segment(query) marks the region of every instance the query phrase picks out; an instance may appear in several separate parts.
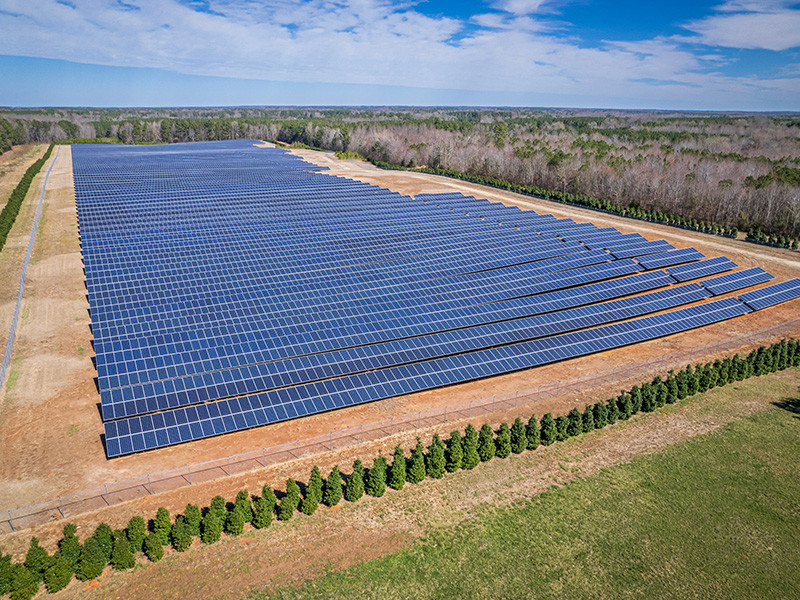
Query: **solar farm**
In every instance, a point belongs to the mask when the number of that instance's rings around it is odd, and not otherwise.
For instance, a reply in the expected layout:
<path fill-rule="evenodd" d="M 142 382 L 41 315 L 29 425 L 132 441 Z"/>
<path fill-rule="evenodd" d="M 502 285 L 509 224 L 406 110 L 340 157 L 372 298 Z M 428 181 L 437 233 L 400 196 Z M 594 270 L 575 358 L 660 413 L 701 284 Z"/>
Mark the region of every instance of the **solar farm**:
<path fill-rule="evenodd" d="M 760 267 L 743 267 L 728 258 L 629 233 L 454 193 L 404 194 L 332 174 L 282 149 L 257 147 L 253 140 L 151 146 L 73 145 L 73 173 L 107 457 L 113 458 L 356 405 L 530 369 L 697 329 L 763 310 L 800 297 L 800 279 L 776 277 Z"/>

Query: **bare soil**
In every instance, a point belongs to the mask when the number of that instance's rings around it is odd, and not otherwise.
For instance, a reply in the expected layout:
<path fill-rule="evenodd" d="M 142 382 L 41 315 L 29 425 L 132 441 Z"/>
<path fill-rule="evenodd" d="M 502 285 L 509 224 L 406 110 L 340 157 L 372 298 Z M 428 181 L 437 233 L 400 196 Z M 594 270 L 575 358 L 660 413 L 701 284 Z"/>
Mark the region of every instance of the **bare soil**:
<path fill-rule="evenodd" d="M 42 218 L 25 289 L 23 311 L 8 379 L 0 395 L 0 512 L 98 486 L 172 468 L 358 426 L 394 416 L 486 398 L 601 371 L 771 326 L 800 316 L 800 300 L 685 334 L 521 372 L 368 404 L 108 461 L 100 438 L 103 430 L 99 413 L 88 311 L 77 227 L 69 147 L 62 147 L 48 184 Z M 539 211 L 643 233 L 649 239 L 665 238 L 679 247 L 693 246 L 708 256 L 727 255 L 743 267 L 761 265 L 781 280 L 800 275 L 798 254 L 582 210 L 436 176 L 379 170 L 358 161 L 341 161 L 328 154 L 310 151 L 295 151 L 309 161 L 331 167 L 332 174 L 363 180 L 404 193 L 458 191 Z M 546 400 L 521 413 L 566 412 L 570 407 L 603 398 L 644 377 L 603 386 L 576 399 L 574 395 Z M 194 487 L 180 491 L 174 499 L 178 509 L 187 497 L 203 503 L 216 493 L 238 489 L 239 479 Z M 310 461 L 288 463 L 258 476 L 280 486 L 287 476 L 306 477 Z M 340 455 L 317 459 L 321 466 L 335 460 L 344 463 L 354 456 L 371 456 L 377 446 L 389 451 L 396 441 L 392 440 L 352 449 Z M 167 500 L 149 498 L 124 506 L 115 522 L 123 523 L 122 513 L 145 510 Z M 497 422 L 517 415 L 497 414 L 480 420 Z M 41 184 L 42 175 L 32 187 L 32 194 Z"/>

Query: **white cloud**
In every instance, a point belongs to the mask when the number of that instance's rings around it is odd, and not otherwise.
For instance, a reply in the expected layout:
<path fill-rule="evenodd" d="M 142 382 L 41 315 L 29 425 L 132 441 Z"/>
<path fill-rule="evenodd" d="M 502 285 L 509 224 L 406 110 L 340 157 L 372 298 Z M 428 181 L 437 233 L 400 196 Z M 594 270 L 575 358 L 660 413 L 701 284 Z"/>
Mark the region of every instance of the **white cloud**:
<path fill-rule="evenodd" d="M 790 8 L 795 2 L 776 0 L 753 1 L 749 0 L 738 0 L 724 3 L 717 9 L 720 13 L 683 25 L 687 29 L 693 32 L 697 35 L 683 40 L 718 47 L 782 51 L 800 46 L 800 10 Z"/>
<path fill-rule="evenodd" d="M 547 4 L 550 0 L 499 0 L 492 4 L 493 8 L 518 15 L 527 15 L 539 12 L 543 5 Z"/>

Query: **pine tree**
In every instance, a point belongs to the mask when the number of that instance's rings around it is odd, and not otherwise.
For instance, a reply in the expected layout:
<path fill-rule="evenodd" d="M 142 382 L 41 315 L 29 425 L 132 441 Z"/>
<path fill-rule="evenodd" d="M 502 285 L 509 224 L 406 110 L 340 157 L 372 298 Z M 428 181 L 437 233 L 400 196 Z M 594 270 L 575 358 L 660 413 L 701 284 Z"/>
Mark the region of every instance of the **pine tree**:
<path fill-rule="evenodd" d="M 160 561 L 163 557 L 164 553 L 164 549 L 159 536 L 152 532 L 151 534 L 147 535 L 144 541 L 143 548 L 144 553 L 151 562 L 155 563 Z M 209 513 L 212 519 L 219 523 L 219 520 L 215 513 Z M 221 529 L 214 541 L 219 541 L 219 533 L 221 533 Z M 203 542 L 210 543 L 212 542 L 207 542 L 204 538 Z"/>
<path fill-rule="evenodd" d="M 169 544 L 169 536 L 172 525 L 171 517 L 169 511 L 163 507 L 159 507 L 153 522 L 153 532 L 159 541 L 164 545 Z"/>
<path fill-rule="evenodd" d="M 478 453 L 478 434 L 472 424 L 468 424 L 466 427 L 462 445 L 463 445 L 463 460 L 462 469 L 469 470 L 475 468 L 480 461 L 480 457 Z"/>
<path fill-rule="evenodd" d="M 405 454 L 401 446 L 399 444 L 394 448 L 393 460 L 389 470 L 388 481 L 388 486 L 395 490 L 401 490 L 404 486 L 406 482 L 406 475 L 407 467 Z"/>
<path fill-rule="evenodd" d="M 594 420 L 594 427 L 597 429 L 602 429 L 608 425 L 608 412 L 607 405 L 602 402 L 597 402 L 592 408 Z"/>
<path fill-rule="evenodd" d="M 52 558 L 44 576 L 45 587 L 48 593 L 55 593 L 63 589 L 68 585 L 72 578 L 73 572 L 70 562 L 60 551 L 57 551 Z"/>
<path fill-rule="evenodd" d="M 559 416 L 555 418 L 556 432 L 556 437 L 557 441 L 563 441 L 568 439 L 569 435 L 568 431 L 569 427 L 569 421 L 568 417 L 564 416 Z"/>
<path fill-rule="evenodd" d="M 606 405 L 606 409 L 607 421 L 609 425 L 615 424 L 620 418 L 620 414 L 617 400 L 616 398 L 612 398 L 607 401 Z"/>
<path fill-rule="evenodd" d="M 527 447 L 528 443 L 525 426 L 521 418 L 517 417 L 512 425 L 510 432 L 511 438 L 511 451 L 515 454 L 521 454 Z"/>
<path fill-rule="evenodd" d="M 98 545 L 104 557 L 104 562 L 107 563 L 110 559 L 113 546 L 113 532 L 108 524 L 101 522 L 95 530 L 92 537 L 94 537 L 98 543 Z"/>
<path fill-rule="evenodd" d="M 92 536 L 85 541 L 82 547 L 76 574 L 77 578 L 82 581 L 86 581 L 94 579 L 100 575 L 107 564 L 107 560 L 96 538 Z"/>
<path fill-rule="evenodd" d="M 118 571 L 129 569 L 135 567 L 135 560 L 129 544 L 127 536 L 123 533 L 120 535 L 116 536 L 114 540 L 111 559 L 110 561 L 113 568 Z"/>
<path fill-rule="evenodd" d="M 144 539 L 147 533 L 146 521 L 140 516 L 136 515 L 130 519 L 125 530 L 125 534 L 128 540 L 129 546 L 132 553 L 139 552 L 142 550 Z"/>
<path fill-rule="evenodd" d="M 447 443 L 446 462 L 445 468 L 449 472 L 454 472 L 461 468 L 463 464 L 463 447 L 460 432 L 456 430 L 451 432 L 450 437 Z"/>
<path fill-rule="evenodd" d="M 70 523 L 63 527 L 63 538 L 58 542 L 59 552 L 68 563 L 73 574 L 77 567 L 81 549 L 81 544 L 76 534 L 77 528 L 74 524 Z M 143 518 L 141 523 L 144 523 Z"/>
<path fill-rule="evenodd" d="M 311 491 L 307 485 L 305 494 L 300 504 L 299 510 L 304 514 L 309 516 L 314 514 L 318 508 L 319 502 L 316 491 L 312 489 Z M 321 491 L 319 495 L 321 496 Z"/>
<path fill-rule="evenodd" d="M 585 434 L 595 429 L 595 425 L 593 409 L 590 405 L 586 405 L 584 412 L 582 416 L 582 430 Z"/>
<path fill-rule="evenodd" d="M 24 565 L 18 564 L 14 564 L 11 568 L 9 587 L 10 595 L 10 600 L 30 600 L 39 590 L 40 585 L 33 574 Z"/>
<path fill-rule="evenodd" d="M 498 431 L 495 441 L 495 453 L 498 458 L 507 458 L 511 453 L 511 434 L 507 423 L 503 422 Z"/>
<path fill-rule="evenodd" d="M 709 389 L 710 385 L 710 371 L 707 365 L 702 367 L 698 368 L 697 374 L 698 382 L 698 393 L 704 393 Z"/>
<path fill-rule="evenodd" d="M 666 403 L 669 395 L 669 391 L 666 385 L 663 382 L 658 384 L 659 385 L 656 387 L 655 396 L 656 407 L 663 407 Z"/>
<path fill-rule="evenodd" d="M 624 392 L 617 398 L 617 403 L 619 410 L 619 420 L 628 420 L 634 414 L 633 409 L 633 405 L 631 396 Z"/>
<path fill-rule="evenodd" d="M 319 467 L 315 465 L 312 469 L 308 485 L 306 488 L 306 496 L 313 495 L 313 496 L 317 503 L 321 502 L 324 484 Z"/>
<path fill-rule="evenodd" d="M 409 483 L 416 484 L 421 482 L 425 478 L 426 474 L 424 456 L 424 449 L 422 444 L 420 438 L 417 438 L 417 443 L 411 453 L 411 456 L 407 464 L 407 473 L 406 478 Z"/>
<path fill-rule="evenodd" d="M 678 383 L 676 377 L 672 374 L 670 374 L 666 381 L 667 392 L 666 401 L 667 404 L 674 404 L 678 399 Z"/>
<path fill-rule="evenodd" d="M 254 516 L 252 524 L 257 529 L 262 529 L 268 527 L 272 521 L 274 510 L 274 505 L 269 502 L 267 498 L 262 495 L 254 502 Z M 308 514 L 313 514 L 313 510 L 312 513 L 305 513 Z"/>
<path fill-rule="evenodd" d="M 380 497 L 384 495 L 386 483 L 386 460 L 383 456 L 379 456 L 374 461 L 372 466 L 367 474 L 365 485 L 365 490 L 368 495 L 375 497 Z"/>
<path fill-rule="evenodd" d="M 338 466 L 334 466 L 325 482 L 322 503 L 329 507 L 337 505 L 342 500 L 342 478 Z"/>
<path fill-rule="evenodd" d="M 11 578 L 13 570 L 12 559 L 11 555 L 4 555 L 0 550 L 0 598 L 10 591 Z"/>
<path fill-rule="evenodd" d="M 243 512 L 235 508 L 227 513 L 224 525 L 224 530 L 226 534 L 233 536 L 238 536 L 243 532 L 246 521 Z"/>
<path fill-rule="evenodd" d="M 539 447 L 541 441 L 539 425 L 535 415 L 531 415 L 527 424 L 526 428 L 527 450 L 534 450 Z"/>
<path fill-rule="evenodd" d="M 546 413 L 542 418 L 540 424 L 540 431 L 541 445 L 548 446 L 557 441 L 557 433 L 555 421 L 551 413 Z"/>
<path fill-rule="evenodd" d="M 202 514 L 198 506 L 190 503 L 185 506 L 184 515 L 186 522 L 187 530 L 191 536 L 195 537 L 200 535 L 200 529 L 202 518 Z"/>
<path fill-rule="evenodd" d="M 435 479 L 443 478 L 445 471 L 445 447 L 438 434 L 434 434 L 431 445 L 429 446 L 426 458 L 426 469 L 427 475 Z"/>
<path fill-rule="evenodd" d="M 686 375 L 688 390 L 688 395 L 694 395 L 698 392 L 699 386 L 699 379 L 696 372 L 693 371 L 691 365 L 687 365 L 686 371 Z"/>
<path fill-rule="evenodd" d="M 176 519 L 170 533 L 170 540 L 174 549 L 179 552 L 183 552 L 191 546 L 193 539 L 191 532 L 191 528 L 185 516 L 186 515 L 179 515 Z"/>
<path fill-rule="evenodd" d="M 253 510 L 251 501 L 248 490 L 244 489 L 237 493 L 234 503 L 234 510 L 238 510 L 242 515 L 246 523 L 251 522 L 253 517 Z"/>
<path fill-rule="evenodd" d="M 685 399 L 688 395 L 688 383 L 686 374 L 686 370 L 680 370 L 676 375 L 677 389 L 677 398 L 681 400 Z"/>
<path fill-rule="evenodd" d="M 655 397 L 653 393 L 653 388 L 648 384 L 643 384 L 641 393 L 642 399 L 642 412 L 652 412 L 656 409 L 656 404 Z"/>
<path fill-rule="evenodd" d="M 223 522 L 227 512 L 226 507 L 226 501 L 222 496 L 218 495 L 211 499 L 212 500 L 209 507 L 209 511 L 215 513 L 220 522 Z"/>
<path fill-rule="evenodd" d="M 356 460 L 353 466 L 353 471 L 346 483 L 344 497 L 349 502 L 355 502 L 362 498 L 364 490 L 363 467 L 360 460 Z"/>
<path fill-rule="evenodd" d="M 282 521 L 287 521 L 292 518 L 300 503 L 300 489 L 298 485 L 291 477 L 286 483 L 286 494 L 281 501 L 278 513 L 278 519 Z"/>
<path fill-rule="evenodd" d="M 44 580 L 44 574 L 50 562 L 50 557 L 47 551 L 40 545 L 37 537 L 33 536 L 30 541 L 30 545 L 25 558 L 24 565 L 31 573 L 38 584 Z"/>
<path fill-rule="evenodd" d="M 567 417 L 568 422 L 566 436 L 571 437 L 579 435 L 583 430 L 583 421 L 581 412 L 576 408 L 572 408 Z"/>
<path fill-rule="evenodd" d="M 642 396 L 641 391 L 638 386 L 633 386 L 630 391 L 631 404 L 632 410 L 631 414 L 635 415 L 642 411 L 642 404 L 643 400 Z"/>
<path fill-rule="evenodd" d="M 492 429 L 488 424 L 484 424 L 480 429 L 478 441 L 478 452 L 481 462 L 486 462 L 492 459 L 496 453 L 496 448 L 494 440 L 494 433 Z"/>
<path fill-rule="evenodd" d="M 202 521 L 201 541 L 205 544 L 210 544 L 218 541 L 221 539 L 222 529 L 222 521 L 219 516 L 217 511 L 209 509 L 207 512 Z M 145 541 L 152 537 L 152 533 Z"/>

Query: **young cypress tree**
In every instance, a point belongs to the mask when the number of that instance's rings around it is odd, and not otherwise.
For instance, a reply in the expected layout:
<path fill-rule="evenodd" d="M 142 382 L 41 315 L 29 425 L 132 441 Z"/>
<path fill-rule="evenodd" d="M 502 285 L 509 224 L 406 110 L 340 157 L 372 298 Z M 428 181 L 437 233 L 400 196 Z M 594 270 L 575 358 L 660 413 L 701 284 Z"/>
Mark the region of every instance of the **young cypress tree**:
<path fill-rule="evenodd" d="M 274 505 L 269 502 L 263 495 L 261 497 L 257 498 L 254 504 L 254 516 L 252 524 L 257 529 L 262 529 L 268 527 L 272 521 L 274 510 Z M 313 510 L 312 513 L 305 513 L 308 514 L 313 514 Z"/>
<path fill-rule="evenodd" d="M 703 393 L 709 389 L 710 385 L 709 370 L 707 366 L 698 366 L 697 372 L 698 386 L 698 392 Z"/>
<path fill-rule="evenodd" d="M 108 524 L 104 523 L 100 523 L 91 536 L 95 538 L 104 557 L 104 562 L 107 563 L 110 559 L 113 546 L 113 532 Z"/>
<path fill-rule="evenodd" d="M 656 404 L 652 386 L 649 384 L 643 384 L 641 392 L 642 400 L 642 412 L 651 412 L 656 409 Z"/>
<path fill-rule="evenodd" d="M 246 523 L 252 522 L 253 512 L 252 503 L 248 492 L 245 488 L 237 493 L 234 503 L 234 510 L 238 510 L 242 515 Z"/>
<path fill-rule="evenodd" d="M 643 399 L 641 393 L 641 391 L 638 386 L 633 386 L 630 391 L 631 405 L 632 410 L 631 415 L 638 414 L 642 409 L 642 403 Z"/>
<path fill-rule="evenodd" d="M 578 409 L 574 408 L 570 410 L 567 419 L 568 421 L 566 433 L 568 437 L 578 436 L 583 430 L 583 421 L 581 412 Z"/>
<path fill-rule="evenodd" d="M 77 528 L 74 524 L 70 523 L 63 527 L 63 538 L 58 542 L 59 552 L 68 563 L 73 574 L 77 567 L 81 549 L 81 544 L 76 534 Z M 145 524 L 143 518 L 141 523 Z"/>
<path fill-rule="evenodd" d="M 628 393 L 623 392 L 617 399 L 617 404 L 619 408 L 619 420 L 628 420 L 633 414 L 633 407 L 632 398 Z"/>
<path fill-rule="evenodd" d="M 113 543 L 112 555 L 110 561 L 114 570 L 120 571 L 129 569 L 135 567 L 135 560 L 129 544 L 127 536 L 120 531 L 120 535 L 116 536 Z"/>
<path fill-rule="evenodd" d="M 246 521 L 243 512 L 235 507 L 232 510 L 228 511 L 224 524 L 224 530 L 226 534 L 233 536 L 238 536 L 243 532 Z M 176 525 L 173 529 L 178 526 L 176 521 Z"/>
<path fill-rule="evenodd" d="M 300 504 L 300 510 L 303 514 L 310 515 L 314 514 L 318 508 L 322 495 L 322 479 L 317 468 L 317 473 L 319 476 L 319 484 L 315 483 L 313 489 L 310 482 L 306 488 L 304 496 Z M 316 485 L 319 485 L 318 491 Z"/>
<path fill-rule="evenodd" d="M 363 496 L 364 490 L 363 467 L 360 460 L 356 460 L 353 466 L 353 472 L 347 480 L 345 487 L 345 499 L 349 502 L 356 502 Z"/>
<path fill-rule="evenodd" d="M 213 510 L 208 510 L 202 521 L 201 541 L 205 544 L 210 544 L 220 540 L 222 531 L 222 521 L 219 516 L 217 511 Z M 147 543 L 147 539 L 153 537 L 152 533 L 146 538 L 145 543 Z M 145 553 L 149 555 L 145 548 Z"/>
<path fill-rule="evenodd" d="M 170 533 L 170 538 L 173 548 L 179 552 L 183 552 L 191 546 L 193 539 L 188 522 L 184 515 L 180 515 L 176 519 Z"/>
<path fill-rule="evenodd" d="M 521 418 L 517 417 L 511 427 L 510 433 L 511 439 L 511 451 L 515 454 L 521 454 L 527 447 L 528 443 L 525 426 Z"/>
<path fill-rule="evenodd" d="M 443 478 L 445 471 L 445 447 L 438 434 L 434 434 L 431 444 L 428 449 L 428 452 L 425 458 L 427 475 L 435 479 Z"/>
<path fill-rule="evenodd" d="M 478 440 L 478 445 L 477 449 L 481 462 L 486 462 L 490 460 L 495 456 L 496 450 L 494 439 L 494 433 L 491 427 L 487 424 L 483 424 L 480 430 Z"/>
<path fill-rule="evenodd" d="M 388 481 L 388 486 L 395 490 L 401 490 L 404 486 L 406 482 L 406 473 L 407 469 L 405 453 L 399 444 L 394 448 L 393 460 L 389 470 Z"/>
<path fill-rule="evenodd" d="M 534 414 L 530 416 L 526 428 L 527 450 L 534 450 L 539 447 L 541 442 L 539 424 Z"/>
<path fill-rule="evenodd" d="M 591 405 L 586 405 L 584 412 L 582 416 L 582 432 L 587 433 L 593 431 L 595 428 L 594 414 Z"/>
<path fill-rule="evenodd" d="M 300 489 L 296 482 L 293 479 L 289 478 L 286 484 L 286 494 L 281 501 L 278 512 L 278 519 L 282 521 L 287 521 L 292 518 L 300 503 Z"/>
<path fill-rule="evenodd" d="M 154 533 L 150 533 L 145 539 L 143 545 L 143 549 L 144 553 L 151 562 L 155 563 L 160 561 L 163 557 L 164 553 L 164 549 L 159 536 Z M 211 514 L 211 518 L 217 522 L 220 522 L 216 514 L 217 513 L 208 513 L 207 517 Z M 221 526 L 219 532 L 214 541 L 218 541 L 221 530 Z M 211 542 L 204 539 L 204 543 L 211 543 Z M 203 534 L 205 537 L 205 530 Z"/>
<path fill-rule="evenodd" d="M 597 402 L 592 408 L 594 420 L 594 424 L 595 428 L 600 429 L 605 428 L 608 424 L 608 412 L 607 405 L 602 402 Z"/>
<path fill-rule="evenodd" d="M 209 508 L 209 512 L 214 512 L 220 521 L 220 522 L 224 521 L 227 512 L 226 507 L 226 501 L 222 496 L 218 495 L 212 498 Z"/>
<path fill-rule="evenodd" d="M 464 454 L 460 432 L 456 430 L 451 432 L 450 437 L 447 443 L 446 462 L 445 468 L 449 472 L 454 472 L 462 467 Z"/>
<path fill-rule="evenodd" d="M 686 375 L 688 391 L 688 395 L 694 395 L 698 392 L 699 386 L 699 379 L 696 372 L 692 370 L 692 366 L 687 364 L 686 371 Z"/>
<path fill-rule="evenodd" d="M 322 499 L 322 497 L 324 484 L 319 467 L 315 465 L 312 469 L 308 485 L 306 488 L 306 497 L 311 496 L 318 504 Z"/>
<path fill-rule="evenodd" d="M 10 571 L 9 591 L 11 600 L 29 600 L 38 593 L 40 585 L 31 572 L 23 564 L 12 564 Z"/>
<path fill-rule="evenodd" d="M 682 400 L 688 397 L 689 391 L 687 376 L 685 370 L 681 370 L 676 374 L 677 390 L 677 399 Z"/>
<path fill-rule="evenodd" d="M 340 472 L 338 466 L 334 466 L 328 478 L 326 479 L 323 492 L 323 504 L 329 507 L 336 505 L 341 501 L 342 495 L 342 481 Z"/>
<path fill-rule="evenodd" d="M 383 456 L 379 456 L 374 461 L 372 466 L 368 472 L 365 483 L 365 490 L 368 495 L 375 497 L 380 497 L 384 495 L 386 483 L 386 460 Z"/>
<path fill-rule="evenodd" d="M 478 453 L 478 434 L 472 424 L 468 424 L 465 429 L 465 434 L 463 440 L 463 460 L 462 469 L 469 470 L 475 468 L 480 461 L 480 457 Z"/>
<path fill-rule="evenodd" d="M 40 545 L 37 537 L 33 536 L 30 541 L 26 555 L 24 565 L 31 573 L 38 584 L 44 580 L 44 574 L 49 564 L 51 558 L 46 550 Z"/>
<path fill-rule="evenodd" d="M 92 536 L 85 541 L 82 548 L 77 570 L 76 575 L 79 580 L 86 581 L 94 579 L 100 575 L 108 562 L 96 538 Z"/>
<path fill-rule="evenodd" d="M 674 404 L 678 399 L 678 383 L 676 377 L 671 371 L 666 380 L 666 386 L 668 391 L 666 399 L 666 404 Z"/>
<path fill-rule="evenodd" d="M 420 438 L 417 438 L 417 443 L 411 453 L 411 456 L 407 463 L 407 473 L 406 478 L 409 483 L 416 484 L 424 480 L 426 473 L 424 455 L 424 449 L 422 444 Z"/>
<path fill-rule="evenodd" d="M 718 386 L 720 378 L 719 366 L 715 364 L 709 364 L 706 368 L 708 375 L 708 389 L 712 389 Z M 719 361 L 716 362 L 719 363 Z"/>
<path fill-rule="evenodd" d="M 11 578 L 13 570 L 12 559 L 12 555 L 4 555 L 0 550 L 0 598 L 10 591 Z"/>
<path fill-rule="evenodd" d="M 190 503 L 185 506 L 184 515 L 188 531 L 191 536 L 195 537 L 200 535 L 200 529 L 202 518 L 202 514 L 198 506 Z"/>
<path fill-rule="evenodd" d="M 45 573 L 44 580 L 45 586 L 48 593 L 55 593 L 65 588 L 72 579 L 73 571 L 70 563 L 59 550 L 54 555 Z"/>
<path fill-rule="evenodd" d="M 495 453 L 498 458 L 506 458 L 510 455 L 512 450 L 511 445 L 511 434 L 507 423 L 503 422 L 498 430 L 495 442 Z"/>
<path fill-rule="evenodd" d="M 555 421 L 551 413 L 546 413 L 542 418 L 540 424 L 540 431 L 541 445 L 548 446 L 554 443 L 557 439 L 558 434 Z"/>
<path fill-rule="evenodd" d="M 169 536 L 172 525 L 171 517 L 169 511 L 163 507 L 159 507 L 153 522 L 153 532 L 163 545 L 169 544 Z"/>
<path fill-rule="evenodd" d="M 562 415 L 555 418 L 556 432 L 556 441 L 563 441 L 569 438 L 568 430 L 569 426 L 569 421 L 568 417 Z"/>
<path fill-rule="evenodd" d="M 660 408 L 666 404 L 669 395 L 669 391 L 665 383 L 661 382 L 656 388 L 655 395 L 656 406 Z"/>
<path fill-rule="evenodd" d="M 606 416 L 608 424 L 611 425 L 615 424 L 620 418 L 620 413 L 617 400 L 616 398 L 612 398 L 607 401 L 606 406 Z"/>

